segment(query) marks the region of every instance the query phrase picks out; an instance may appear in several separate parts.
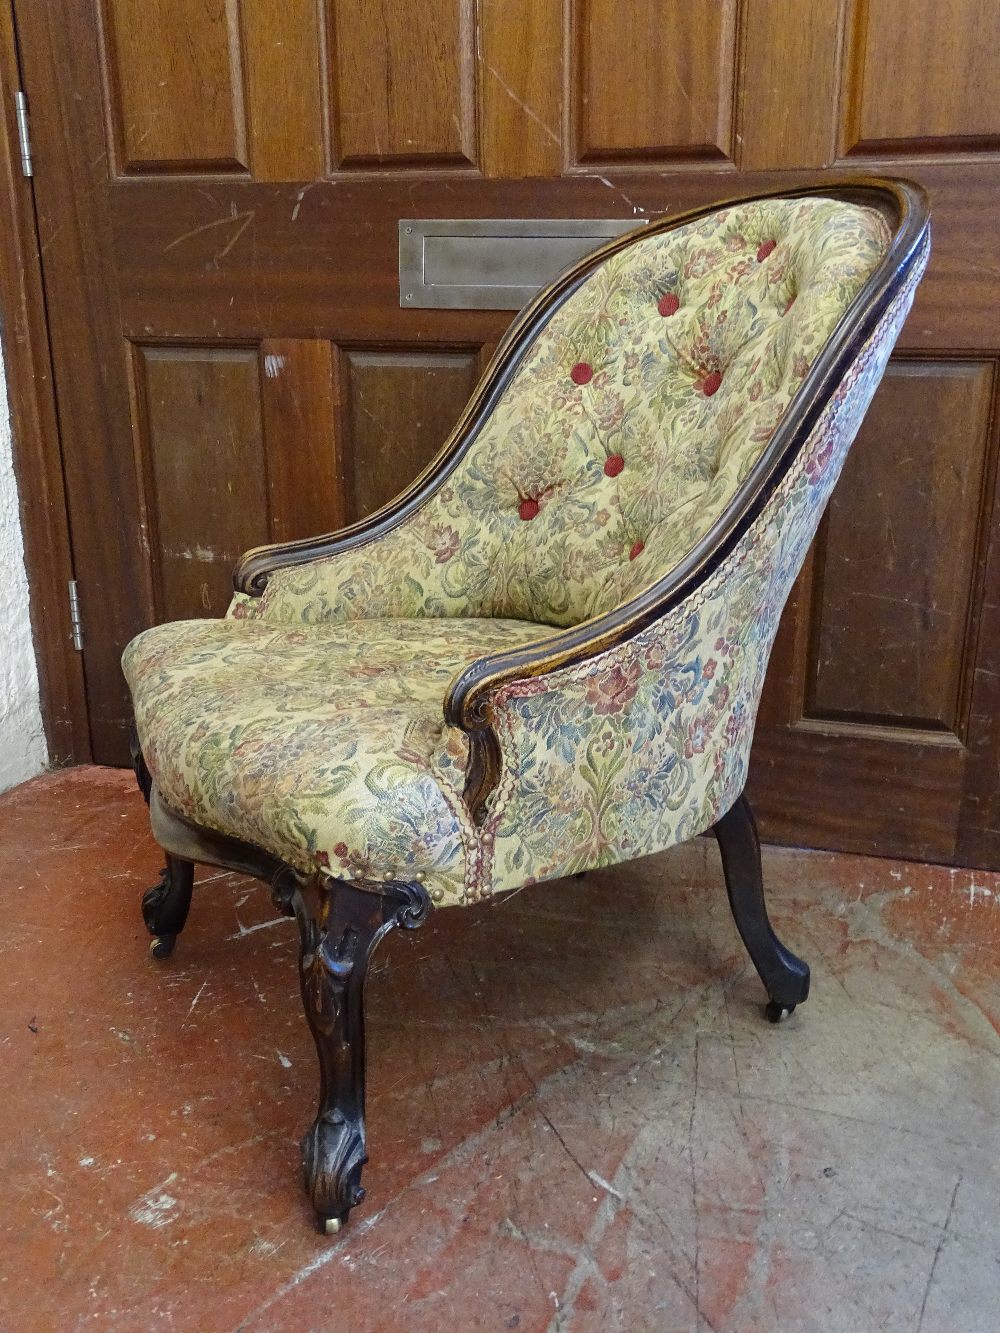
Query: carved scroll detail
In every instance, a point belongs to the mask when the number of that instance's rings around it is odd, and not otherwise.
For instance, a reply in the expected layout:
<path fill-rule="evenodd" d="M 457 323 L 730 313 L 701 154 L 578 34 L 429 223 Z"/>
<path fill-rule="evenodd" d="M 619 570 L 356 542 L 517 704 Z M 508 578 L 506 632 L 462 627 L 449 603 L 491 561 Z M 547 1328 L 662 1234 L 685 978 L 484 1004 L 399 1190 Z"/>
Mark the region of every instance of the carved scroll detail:
<path fill-rule="evenodd" d="M 364 1108 L 365 1053 L 364 1049 L 363 992 L 368 963 L 381 938 L 396 926 L 413 929 L 424 921 L 431 907 L 425 890 L 417 883 L 385 883 L 364 887 L 318 874 L 307 878 L 284 868 L 272 883 L 272 896 L 280 909 L 293 911 L 300 929 L 300 979 L 304 1008 L 316 1046 L 320 1067 L 320 1097 L 317 1117 L 301 1144 L 306 1191 L 323 1222 L 340 1224 L 365 1195 L 359 1179 L 367 1159 Z"/>

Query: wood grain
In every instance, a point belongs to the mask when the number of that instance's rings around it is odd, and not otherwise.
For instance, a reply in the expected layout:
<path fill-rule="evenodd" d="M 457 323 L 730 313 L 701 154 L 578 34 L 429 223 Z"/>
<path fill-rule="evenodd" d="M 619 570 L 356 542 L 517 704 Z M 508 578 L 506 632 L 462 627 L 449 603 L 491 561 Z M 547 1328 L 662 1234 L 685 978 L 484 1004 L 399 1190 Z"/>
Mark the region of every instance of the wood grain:
<path fill-rule="evenodd" d="M 241 61 L 238 0 L 103 0 L 107 57 L 106 93 L 118 147 L 120 169 L 126 173 L 193 170 L 244 171 L 249 169 Z"/>
<path fill-rule="evenodd" d="M 993 0 L 855 0 L 854 33 L 846 94 L 844 150 L 872 152 L 899 149 L 997 148 L 1000 144 L 1000 6 Z"/>
<path fill-rule="evenodd" d="M 339 528 L 347 522 L 346 495 L 342 456 L 337 436 L 339 403 L 335 349 L 327 340 L 266 338 L 260 345 L 262 402 L 270 510 L 270 534 L 273 541 L 293 540 L 319 532 Z"/>
<path fill-rule="evenodd" d="M 983 362 L 938 362 L 920 360 L 895 362 L 877 393 L 833 497 L 823 535 L 814 598 L 816 622 L 806 715 L 942 730 L 965 736 L 966 665 L 971 657 L 968 640 L 989 433 L 993 366 Z"/>
<path fill-rule="evenodd" d="M 327 156 L 324 99 L 325 43 L 316 0 L 283 0 L 277 7 L 269 0 L 241 0 L 240 15 L 246 77 L 251 166 L 255 180 L 310 180 L 325 174 Z"/>
<path fill-rule="evenodd" d="M 663 5 L 660 0 L 635 0 L 626 6 L 614 0 L 578 0 L 573 4 L 574 66 L 570 76 L 575 84 L 576 150 L 580 162 L 695 159 L 716 160 L 733 157 L 732 90 L 734 83 L 736 0 L 688 0 L 683 4 Z"/>
<path fill-rule="evenodd" d="M 481 104 L 483 170 L 492 177 L 558 176 L 563 165 L 563 8 L 561 0 L 480 0 L 477 65 Z"/>
<path fill-rule="evenodd" d="M 329 0 L 335 137 L 338 164 L 343 167 L 474 165 L 477 159 L 475 116 L 473 0 L 422 0 L 421 5 L 403 6 L 392 0 Z"/>
<path fill-rule="evenodd" d="M 637 207 L 648 217 L 710 203 L 727 194 L 815 180 L 814 172 L 743 173 L 738 181 L 705 172 L 665 174 L 653 171 L 529 181 L 449 180 L 445 196 L 438 180 L 411 179 L 391 184 L 381 179 L 318 183 L 299 201 L 300 187 L 219 181 L 208 196 L 178 181 L 149 182 L 139 198 L 125 186 L 114 186 L 109 203 L 114 218 L 125 327 L 133 336 L 167 336 L 180 325 L 203 337 L 255 337 L 263 308 L 271 312 L 274 333 L 325 337 L 342 341 L 408 341 L 413 337 L 478 344 L 500 334 L 512 317 L 505 312 L 399 310 L 397 221 L 400 216 L 441 216 L 443 207 L 458 216 L 632 217 Z M 931 192 L 934 240 L 931 262 L 904 333 L 904 346 L 925 350 L 998 347 L 997 300 L 1000 293 L 1000 231 L 978 224 L 1000 207 L 1000 173 L 988 163 L 922 164 L 918 176 Z M 251 213 L 254 220 L 231 247 L 233 233 Z"/>
<path fill-rule="evenodd" d="M 428 352 L 407 349 L 376 351 L 345 348 L 346 410 L 343 427 L 349 480 L 348 521 L 365 517 L 394 497 L 438 451 L 464 408 L 479 376 L 478 349 Z"/>
<path fill-rule="evenodd" d="M 790 730 L 758 729 L 753 746 L 748 791 L 768 839 L 795 844 L 805 826 L 815 830 L 816 845 L 860 853 L 950 862 L 956 854 L 960 805 L 966 761 L 962 746 L 937 744 L 926 736 L 865 734 L 830 725 L 809 724 Z"/>
<path fill-rule="evenodd" d="M 738 162 L 745 171 L 827 166 L 835 158 L 836 118 L 840 71 L 840 36 L 846 0 L 744 0 L 741 23 L 742 58 L 739 85 Z"/>

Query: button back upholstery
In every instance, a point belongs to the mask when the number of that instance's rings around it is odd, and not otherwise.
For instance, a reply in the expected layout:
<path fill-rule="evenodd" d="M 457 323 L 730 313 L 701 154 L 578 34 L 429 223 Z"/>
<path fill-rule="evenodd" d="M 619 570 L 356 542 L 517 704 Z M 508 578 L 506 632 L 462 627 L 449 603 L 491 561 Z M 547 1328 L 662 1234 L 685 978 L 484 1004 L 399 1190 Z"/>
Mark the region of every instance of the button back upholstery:
<path fill-rule="evenodd" d="M 270 619 L 315 621 L 369 613 L 372 597 L 383 614 L 501 616 L 566 627 L 618 604 L 671 568 L 716 518 L 767 442 L 812 362 L 888 247 L 888 228 L 878 212 L 835 199 L 775 199 L 727 208 L 676 231 L 638 237 L 604 263 L 550 316 L 458 470 L 412 520 L 382 540 L 374 567 L 366 554 L 278 572 L 268 583 L 259 611 Z"/>

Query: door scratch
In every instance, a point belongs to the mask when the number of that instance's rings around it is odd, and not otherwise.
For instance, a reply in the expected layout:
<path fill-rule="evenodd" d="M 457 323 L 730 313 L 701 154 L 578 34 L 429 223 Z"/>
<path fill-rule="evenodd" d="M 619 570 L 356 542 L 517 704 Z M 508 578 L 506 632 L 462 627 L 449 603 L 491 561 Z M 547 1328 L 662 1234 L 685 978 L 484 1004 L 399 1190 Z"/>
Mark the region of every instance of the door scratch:
<path fill-rule="evenodd" d="M 215 257 L 216 261 L 224 258 L 235 245 L 255 218 L 255 209 L 246 212 L 224 217 L 198 226 L 184 233 L 169 243 L 164 248 L 164 253 L 176 247 L 191 238 L 202 233 L 220 226 L 235 222 L 240 224 L 225 246 Z"/>

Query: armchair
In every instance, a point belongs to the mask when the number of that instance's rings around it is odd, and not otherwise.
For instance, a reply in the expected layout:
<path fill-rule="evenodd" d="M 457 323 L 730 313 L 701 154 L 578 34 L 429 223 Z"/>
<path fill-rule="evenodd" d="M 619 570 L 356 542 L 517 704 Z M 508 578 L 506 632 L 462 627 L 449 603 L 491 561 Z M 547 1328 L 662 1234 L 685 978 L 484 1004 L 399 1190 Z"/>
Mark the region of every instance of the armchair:
<path fill-rule="evenodd" d="M 767 1016 L 776 1022 L 807 998 L 810 970 L 777 940 L 767 919 L 754 821 L 743 793 L 756 712 L 780 612 L 911 303 L 930 251 L 926 196 L 911 183 L 855 177 L 694 211 L 620 238 L 572 266 L 516 319 L 442 452 L 402 494 L 373 517 L 328 537 L 254 549 L 240 560 L 228 617 L 158 625 L 135 638 L 123 655 L 136 715 L 135 765 L 167 867 L 142 902 L 154 958 L 169 956 L 188 913 L 196 861 L 267 878 L 277 907 L 299 921 L 301 990 L 321 1069 L 319 1111 L 303 1142 L 306 1187 L 323 1228 L 337 1231 L 361 1197 L 365 1146 L 363 991 L 369 957 L 389 929 L 418 927 L 432 909 L 476 904 L 522 886 L 644 856 L 713 829 L 718 839 L 733 916 L 768 995 Z"/>

